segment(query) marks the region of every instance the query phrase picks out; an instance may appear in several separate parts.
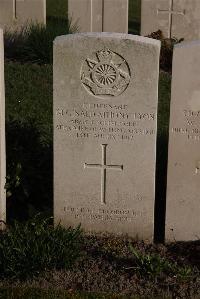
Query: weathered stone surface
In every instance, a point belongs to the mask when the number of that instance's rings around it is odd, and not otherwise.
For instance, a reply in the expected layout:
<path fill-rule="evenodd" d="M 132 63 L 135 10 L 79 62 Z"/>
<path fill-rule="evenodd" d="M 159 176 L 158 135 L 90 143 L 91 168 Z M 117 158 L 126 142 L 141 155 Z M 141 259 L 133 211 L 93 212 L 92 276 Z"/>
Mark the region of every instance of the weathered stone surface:
<path fill-rule="evenodd" d="M 104 10 L 103 27 L 103 31 L 106 32 L 128 33 L 128 0 L 104 0 Z"/>
<path fill-rule="evenodd" d="M 154 40 L 136 36 L 113 33 L 91 33 L 89 34 L 77 34 L 59 37 L 55 40 L 54 47 L 54 209 L 55 223 L 60 223 L 65 226 L 82 224 L 83 228 L 88 231 L 120 233 L 124 233 L 143 239 L 152 239 L 153 232 L 154 208 L 155 161 L 156 151 L 156 124 L 158 89 L 159 60 L 160 42 Z"/>
<path fill-rule="evenodd" d="M 10 25 L 14 20 L 14 4 L 13 0 L 0 0 L 0 27 L 3 28 L 7 25 Z"/>
<path fill-rule="evenodd" d="M 160 29 L 163 33 L 165 37 L 183 38 L 186 40 L 194 40 L 200 38 L 200 1 L 198 0 L 142 0 L 142 6 L 141 29 L 141 35 L 147 35 L 151 33 Z"/>
<path fill-rule="evenodd" d="M 0 29 L 0 221 L 4 221 L 5 223 L 6 217 L 6 197 L 5 186 L 6 168 L 5 147 L 5 101 L 4 80 L 4 57 L 3 36 L 3 31 L 4 30 Z M 0 231 L 4 226 L 2 222 L 0 222 Z"/>
<path fill-rule="evenodd" d="M 68 14 L 70 21 L 71 19 L 72 25 L 76 26 L 79 32 L 101 32 L 102 30 L 102 13 L 103 9 L 102 4 L 102 0 L 68 0 Z"/>
<path fill-rule="evenodd" d="M 0 0 L 0 27 L 9 29 L 14 30 L 21 27 L 26 24 L 32 22 L 44 24 L 46 24 L 46 0 Z"/>
<path fill-rule="evenodd" d="M 31 21 L 43 24 L 46 24 L 46 0 L 16 0 L 16 14 L 17 22 L 21 24 L 22 23 L 26 23 L 27 21 Z"/>
<path fill-rule="evenodd" d="M 174 54 L 172 84 L 172 95 L 171 106 L 170 125 L 169 144 L 168 167 L 167 205 L 166 210 L 166 239 L 169 241 L 179 240 L 186 241 L 199 239 L 200 233 L 200 201 L 199 197 L 200 191 L 200 105 L 200 41 L 195 42 L 185 42 L 175 47 Z"/>
<path fill-rule="evenodd" d="M 68 15 L 70 20 L 72 20 L 72 25 L 76 25 L 79 32 L 113 32 L 128 33 L 128 0 L 68 0 Z"/>

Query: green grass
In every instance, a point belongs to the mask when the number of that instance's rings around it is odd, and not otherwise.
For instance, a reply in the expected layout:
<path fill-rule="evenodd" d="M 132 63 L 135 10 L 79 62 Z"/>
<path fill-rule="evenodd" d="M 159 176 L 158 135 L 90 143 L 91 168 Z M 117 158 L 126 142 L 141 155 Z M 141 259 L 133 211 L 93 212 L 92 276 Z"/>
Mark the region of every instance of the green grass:
<path fill-rule="evenodd" d="M 69 269 L 80 256 L 80 236 L 81 232 L 79 227 L 75 229 L 70 228 L 66 229 L 61 227 L 60 225 L 53 227 L 53 225 L 48 225 L 51 219 L 43 220 L 38 216 L 25 223 L 21 223 L 15 222 L 9 230 L 1 234 L 0 235 L 0 279 L 18 279 L 22 280 L 34 277 L 45 271 L 58 269 Z"/>
<path fill-rule="evenodd" d="M 141 10 L 141 0 L 129 0 L 129 31 L 131 34 L 135 34 L 139 35 L 140 33 L 140 28 Z"/>
<path fill-rule="evenodd" d="M 164 277 L 176 277 L 181 281 L 186 280 L 184 281 L 191 280 L 191 278 L 196 276 L 196 274 L 190 266 L 186 265 L 182 266 L 178 265 L 176 261 L 170 261 L 165 258 L 161 257 L 160 255 L 155 253 L 147 254 L 143 254 L 138 251 L 130 245 L 130 250 L 132 253 L 134 257 L 135 262 L 135 266 L 133 268 L 139 276 L 143 278 L 145 277 L 149 279 L 155 280 L 155 281 Z"/>
<path fill-rule="evenodd" d="M 28 62 L 42 64 L 48 64 L 53 62 L 53 42 L 56 37 L 61 35 L 65 35 L 76 31 L 76 28 L 71 27 L 67 20 L 63 19 L 53 18 L 46 26 L 39 24 L 30 24 L 18 31 L 12 32 L 5 32 L 4 39 L 5 51 L 5 55 L 7 59 L 24 63 Z"/>
<path fill-rule="evenodd" d="M 49 145 L 52 141 L 52 112 L 53 102 L 52 98 L 53 88 L 52 83 L 53 85 L 53 72 L 52 65 L 23 64 L 17 63 L 8 63 L 5 67 L 6 96 L 6 120 L 10 121 L 14 120 L 21 124 L 32 124 L 37 131 L 40 133 L 42 145 Z"/>
<path fill-rule="evenodd" d="M 52 116 L 52 106 L 53 102 L 52 95 L 52 65 L 44 65 L 40 66 L 35 64 L 7 63 L 5 69 L 6 95 L 6 130 L 7 152 L 7 188 L 8 222 L 12 219 L 24 220 L 29 218 L 39 211 L 45 211 L 52 215 L 53 190 L 53 172 L 52 127 L 53 123 Z"/>
<path fill-rule="evenodd" d="M 50 18 L 54 17 L 53 18 L 57 17 L 62 18 L 67 18 L 68 8 L 68 0 L 47 0 L 47 17 Z"/>

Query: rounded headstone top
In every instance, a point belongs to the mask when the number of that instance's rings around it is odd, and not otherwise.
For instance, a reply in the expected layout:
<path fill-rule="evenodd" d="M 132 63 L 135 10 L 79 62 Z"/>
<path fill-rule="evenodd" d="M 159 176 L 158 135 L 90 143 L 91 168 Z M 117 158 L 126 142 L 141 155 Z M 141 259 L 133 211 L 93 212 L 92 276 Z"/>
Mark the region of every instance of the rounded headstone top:
<path fill-rule="evenodd" d="M 54 41 L 55 44 L 60 43 L 64 43 L 67 41 L 72 40 L 76 40 L 90 38 L 95 38 L 100 39 L 98 38 L 107 39 L 113 39 L 133 41 L 142 43 L 150 45 L 154 45 L 158 47 L 162 46 L 161 45 L 161 42 L 157 40 L 151 38 L 135 35 L 121 33 L 117 33 L 103 32 L 102 33 L 96 32 L 88 32 L 84 33 L 79 33 L 64 35 L 56 37 L 56 38 Z"/>

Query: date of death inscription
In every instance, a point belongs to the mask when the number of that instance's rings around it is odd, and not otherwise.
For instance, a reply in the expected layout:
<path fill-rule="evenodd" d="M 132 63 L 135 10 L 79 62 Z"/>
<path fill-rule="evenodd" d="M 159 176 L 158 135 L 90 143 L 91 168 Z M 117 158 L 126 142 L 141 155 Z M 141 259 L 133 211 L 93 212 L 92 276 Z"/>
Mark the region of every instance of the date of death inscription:
<path fill-rule="evenodd" d="M 124 141 L 134 141 L 138 136 L 143 137 L 148 137 L 156 134 L 156 116 L 154 112 L 146 112 L 130 111 L 128 105 L 118 104 L 119 105 L 103 104 L 91 104 L 85 103 L 83 104 L 67 108 L 62 108 L 58 107 L 55 112 L 55 129 L 65 134 L 72 139 L 92 139 L 101 140 Z"/>

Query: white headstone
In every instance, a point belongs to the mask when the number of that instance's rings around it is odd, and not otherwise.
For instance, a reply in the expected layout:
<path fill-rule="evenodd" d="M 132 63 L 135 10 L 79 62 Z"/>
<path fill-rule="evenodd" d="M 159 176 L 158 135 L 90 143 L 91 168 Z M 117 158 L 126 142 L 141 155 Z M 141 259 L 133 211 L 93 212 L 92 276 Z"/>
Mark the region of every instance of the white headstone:
<path fill-rule="evenodd" d="M 103 12 L 102 0 L 68 0 L 68 15 L 69 19 L 72 23 L 77 28 L 79 32 L 101 32 L 103 27 L 102 22 L 102 10 Z"/>
<path fill-rule="evenodd" d="M 28 21 L 36 22 L 37 23 L 46 24 L 46 0 L 15 0 L 16 2 L 16 18 L 18 23 L 23 24 L 27 22 Z"/>
<path fill-rule="evenodd" d="M 78 31 L 81 32 L 113 32 L 128 33 L 128 0 L 68 0 L 68 15 L 70 20 L 72 20 L 72 25 L 77 25 Z"/>
<path fill-rule="evenodd" d="M 3 28 L 7 26 L 10 26 L 13 21 L 14 21 L 15 17 L 15 5 L 14 0 L 0 0 L 0 27 Z"/>
<path fill-rule="evenodd" d="M 172 93 L 170 119 L 169 148 L 168 161 L 168 175 L 167 194 L 166 217 L 166 241 L 183 241 L 196 240 L 200 238 L 200 148 L 200 41 L 194 42 L 185 42 L 176 46 L 174 52 L 172 82 Z"/>
<path fill-rule="evenodd" d="M 160 41 L 131 35 L 112 33 L 91 33 L 89 34 L 76 34 L 59 37 L 55 40 L 54 47 L 54 203 L 54 211 L 55 223 L 60 223 L 65 226 L 82 224 L 83 228 L 88 231 L 119 233 L 126 233 L 134 237 L 151 240 L 153 235 L 155 182 L 156 132 Z"/>
<path fill-rule="evenodd" d="M 28 24 L 28 23 L 32 22 L 37 23 L 46 24 L 46 0 L 0 0 L 0 27 L 8 29 L 14 30 Z"/>
<path fill-rule="evenodd" d="M 192 40 L 200 38 L 200 0 L 142 0 L 142 5 L 141 28 L 141 35 L 145 36 L 149 34 L 158 30 L 162 31 L 165 37 L 170 38 L 174 37 L 179 39 L 183 38 L 186 40 Z"/>
<path fill-rule="evenodd" d="M 5 146 L 5 100 L 4 79 L 4 56 L 3 35 L 3 31 L 4 30 L 0 29 L 0 221 L 6 221 L 6 193 L 5 189 L 6 171 L 6 165 Z M 4 226 L 3 222 L 0 222 L 0 231 Z"/>

